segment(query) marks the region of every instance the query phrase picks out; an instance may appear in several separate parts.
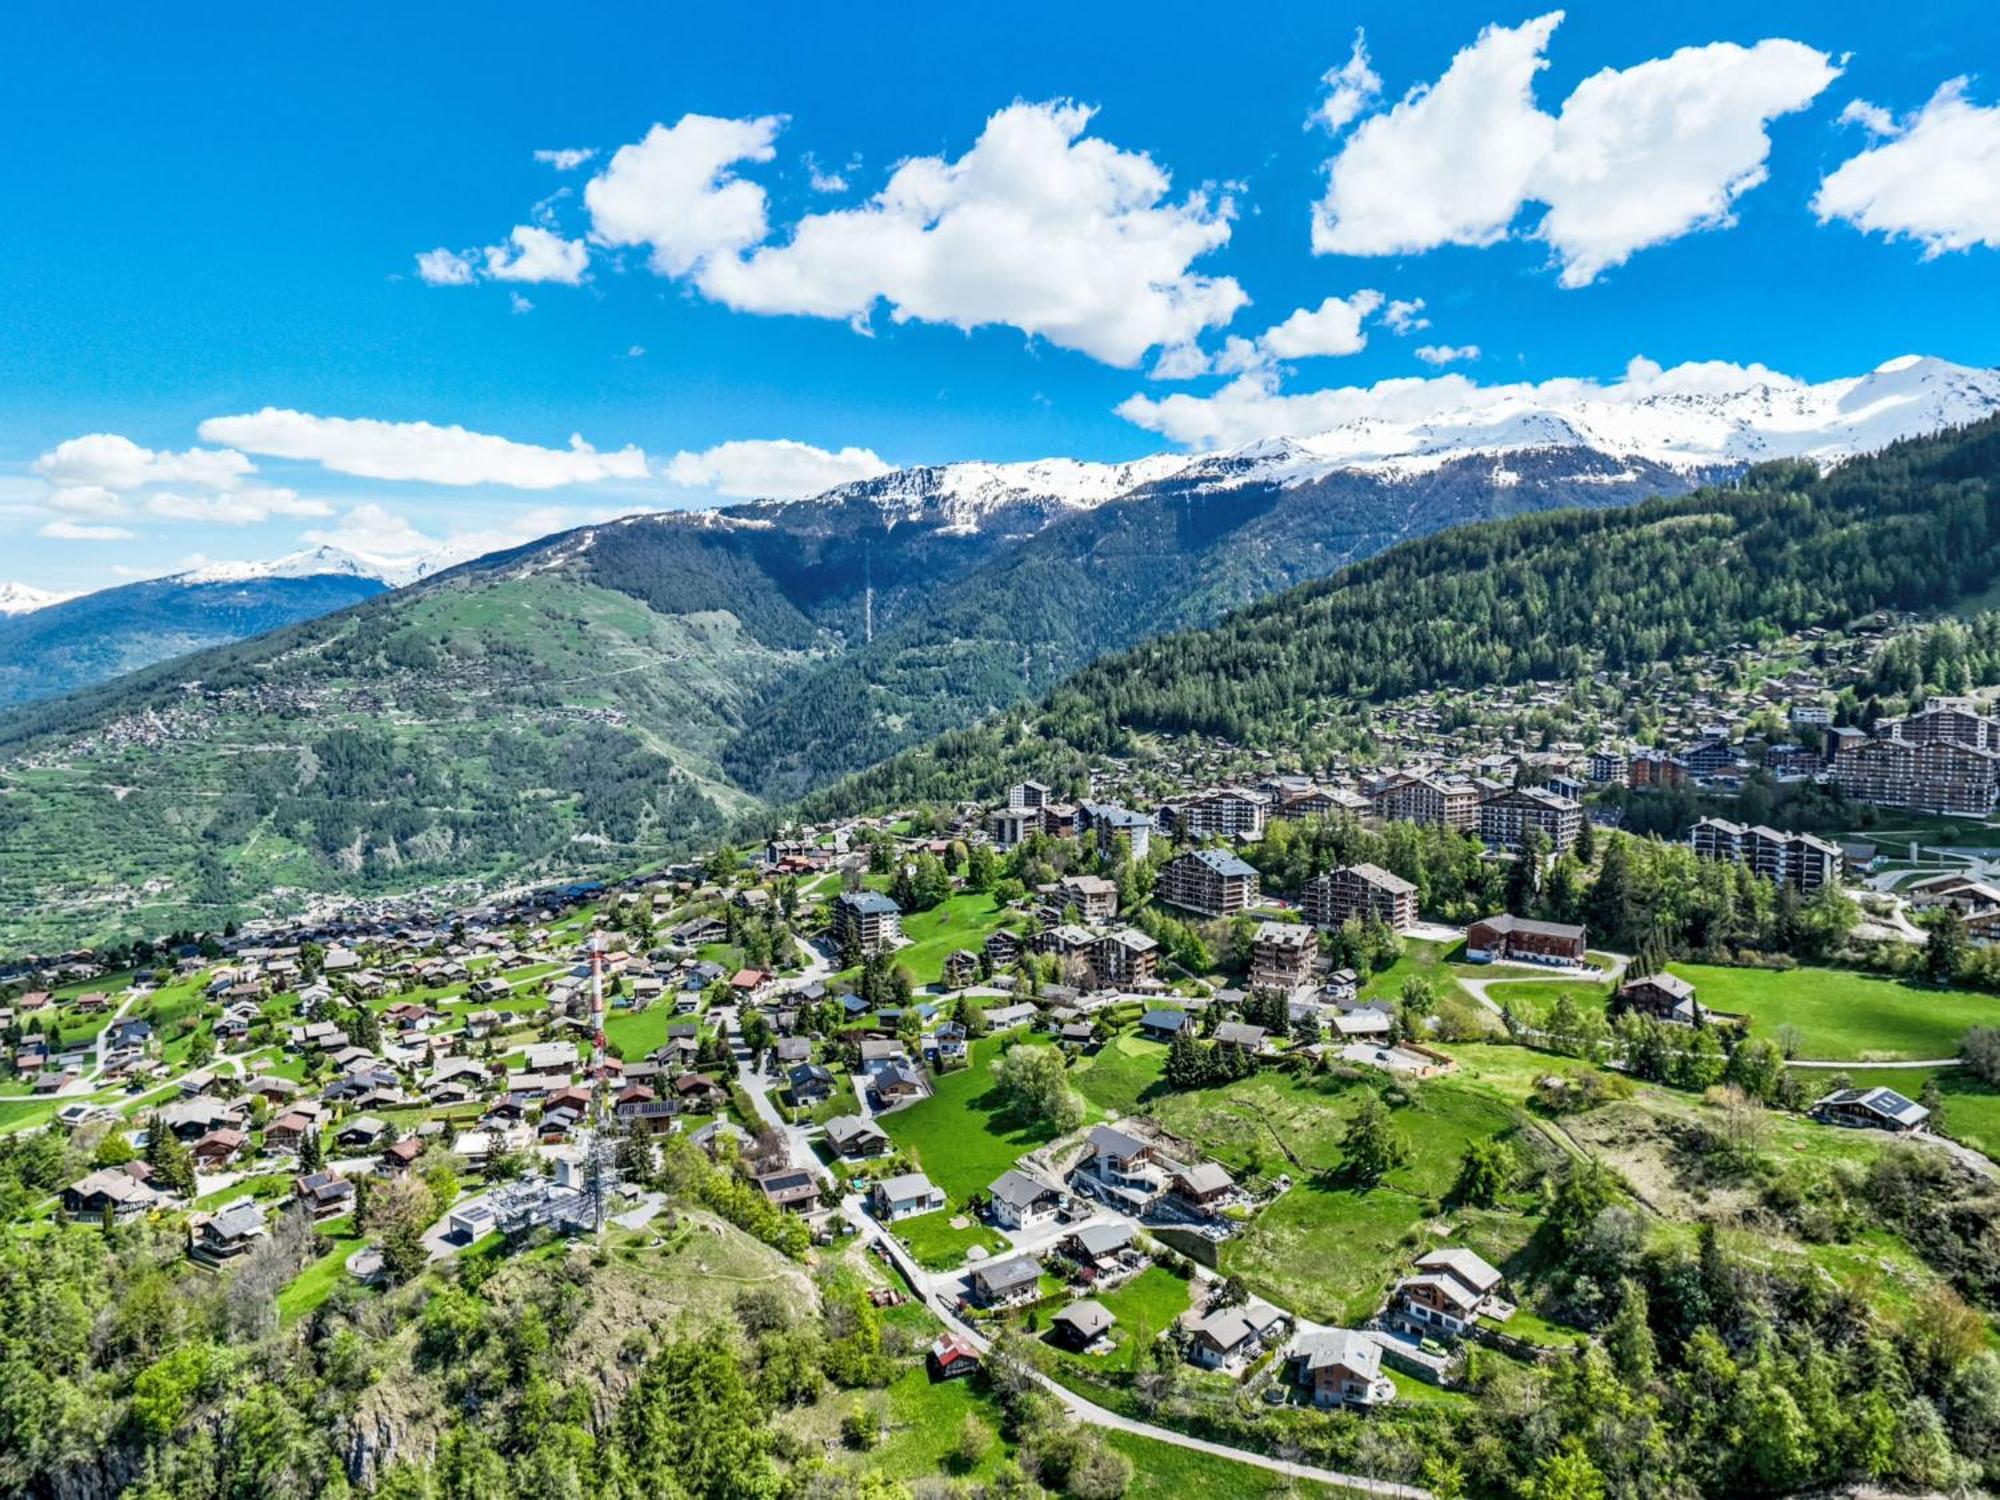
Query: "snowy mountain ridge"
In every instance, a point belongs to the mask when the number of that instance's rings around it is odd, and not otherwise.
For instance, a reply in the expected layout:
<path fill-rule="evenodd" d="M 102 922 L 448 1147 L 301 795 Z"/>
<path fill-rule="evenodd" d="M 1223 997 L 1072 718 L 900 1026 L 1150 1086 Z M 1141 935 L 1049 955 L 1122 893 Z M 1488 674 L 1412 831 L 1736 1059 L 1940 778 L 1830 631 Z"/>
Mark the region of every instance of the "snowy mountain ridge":
<path fill-rule="evenodd" d="M 29 614 L 71 598 L 74 594 L 43 589 L 17 582 L 0 581 L 0 616 L 12 616 Z"/>

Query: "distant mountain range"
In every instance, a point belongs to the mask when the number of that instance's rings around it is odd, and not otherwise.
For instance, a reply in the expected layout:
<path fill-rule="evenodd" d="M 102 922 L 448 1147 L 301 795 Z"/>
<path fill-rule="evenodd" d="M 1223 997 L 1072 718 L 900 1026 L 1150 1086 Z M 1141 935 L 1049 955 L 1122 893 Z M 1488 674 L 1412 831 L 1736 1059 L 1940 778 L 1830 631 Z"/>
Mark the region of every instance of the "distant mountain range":
<path fill-rule="evenodd" d="M 0 719 L 0 951 L 310 902 L 316 894 L 377 892 L 628 868 L 1048 688 L 1099 656 L 1169 631 L 1209 625 L 1229 611 L 1441 528 L 1565 507 L 1609 508 L 1739 475 L 1752 455 L 1837 460 L 1899 433 L 1922 433 L 2000 408 L 2000 377 L 1921 359 L 1820 387 L 1483 409 L 1394 429 L 1380 420 L 1226 454 L 1176 455 L 1125 463 L 959 464 L 897 472 L 806 499 L 642 516 L 547 537 L 392 589 L 365 562 L 325 553 L 129 586 L 0 620 L 0 701 L 154 664 Z"/>

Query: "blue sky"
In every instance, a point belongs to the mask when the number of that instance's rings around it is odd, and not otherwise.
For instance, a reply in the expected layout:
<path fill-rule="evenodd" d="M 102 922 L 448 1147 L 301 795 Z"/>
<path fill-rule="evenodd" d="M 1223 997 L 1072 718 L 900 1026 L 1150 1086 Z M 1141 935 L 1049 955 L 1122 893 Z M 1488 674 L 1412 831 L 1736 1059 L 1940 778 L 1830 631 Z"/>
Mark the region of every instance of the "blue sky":
<path fill-rule="evenodd" d="M 1360 387 L 1324 410 L 1367 411 L 1376 382 L 1452 375 L 1482 385 L 1580 376 L 1614 383 L 1631 360 L 1756 362 L 1805 381 L 1857 373 L 1907 350 L 1983 366 L 2000 359 L 2000 98 L 2000 19 L 1989 4 L 1593 6 L 1568 12 L 1475 5 L 784 7 L 665 14 L 658 6 L 588 6 L 566 14 L 502 3 L 478 8 L 228 6 L 101 13 L 23 6 L 0 16 L 0 46 L 20 60 L 0 105 L 12 156 L 12 232 L 0 239 L 0 578 L 80 590 L 206 558 L 270 557 L 320 536 L 393 552 L 448 538 L 500 540 L 609 512 L 701 502 L 908 463 L 1066 455 L 1103 459 L 1239 441 L 1307 419 L 1290 397 Z M 556 149 L 595 153 L 573 167 L 535 158 Z"/>

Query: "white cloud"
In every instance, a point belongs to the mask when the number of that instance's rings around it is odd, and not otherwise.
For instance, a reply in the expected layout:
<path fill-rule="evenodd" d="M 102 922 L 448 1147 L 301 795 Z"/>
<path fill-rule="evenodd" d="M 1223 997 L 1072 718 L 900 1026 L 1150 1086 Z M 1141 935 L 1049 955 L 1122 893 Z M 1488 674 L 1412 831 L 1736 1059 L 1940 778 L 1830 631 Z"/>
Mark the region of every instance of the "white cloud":
<path fill-rule="evenodd" d="M 125 509 L 123 499 L 100 485 L 77 485 L 56 488 L 47 495 L 45 502 L 48 507 L 68 514 L 88 516 L 101 519 L 123 515 Z"/>
<path fill-rule="evenodd" d="M 557 172 L 568 172 L 586 163 L 597 155 L 595 148 L 558 148 L 554 149 L 538 149 L 533 152 L 533 158 L 536 162 L 552 166 Z"/>
<path fill-rule="evenodd" d="M 1442 366 L 1457 362 L 1476 361 L 1482 352 L 1477 344 L 1469 344 L 1457 346 L 1439 344 L 1418 346 L 1413 352 L 1418 359 L 1433 366 Z"/>
<path fill-rule="evenodd" d="M 187 483 L 218 489 L 232 488 L 256 468 L 241 452 L 194 448 L 178 453 L 147 449 L 118 434 L 94 433 L 67 440 L 36 458 L 33 471 L 59 486 L 96 486 L 120 492 L 151 484 Z"/>
<path fill-rule="evenodd" d="M 532 312 L 534 305 L 531 300 L 517 291 L 509 293 L 511 312 L 517 315 L 522 315 Z"/>
<path fill-rule="evenodd" d="M 244 489 L 215 495 L 188 495 L 166 490 L 147 497 L 143 507 L 148 514 L 166 519 L 200 523 L 241 526 L 261 523 L 275 517 L 324 517 L 333 514 L 331 505 L 321 500 L 303 498 L 290 488 L 273 487 Z"/>
<path fill-rule="evenodd" d="M 1826 53 L 1784 39 L 1686 48 L 1623 70 L 1605 69 L 1579 83 L 1555 117 L 1537 107 L 1532 86 L 1562 12 L 1553 12 L 1515 27 L 1488 26 L 1432 86 L 1414 89 L 1391 109 L 1362 121 L 1329 165 L 1326 193 L 1314 210 L 1312 241 L 1315 252 L 1372 255 L 1419 252 L 1447 244 L 1482 246 L 1507 237 L 1526 202 L 1547 206 L 1532 235 L 1550 243 L 1565 286 L 1580 287 L 1641 249 L 1699 230 L 1729 225 L 1736 200 L 1766 179 L 1770 120 L 1804 107 L 1840 74 Z"/>
<path fill-rule="evenodd" d="M 808 151 L 801 159 L 808 173 L 808 180 L 811 190 L 816 193 L 845 193 L 850 185 L 847 176 L 839 170 L 822 168 L 814 154 Z"/>
<path fill-rule="evenodd" d="M 1176 381 L 1196 378 L 1209 372 L 1210 363 L 1208 354 L 1195 343 L 1171 345 L 1162 350 L 1148 373 L 1148 377 L 1155 380 Z"/>
<path fill-rule="evenodd" d="M 1966 78 L 1948 80 L 1917 113 L 1900 122 L 1878 107 L 1856 100 L 1843 113 L 1842 120 L 1858 120 L 1884 140 L 1842 163 L 1822 181 L 1811 205 L 1822 224 L 1837 219 L 1889 238 L 1909 237 L 1923 244 L 1926 258 L 1979 245 L 2000 249 L 2000 106 L 1979 107 L 1966 99 Z"/>
<path fill-rule="evenodd" d="M 455 426 L 330 417 L 267 407 L 260 412 L 207 419 L 199 429 L 202 438 L 277 457 L 318 463 L 337 472 L 383 480 L 413 480 L 450 485 L 496 484 L 527 489 L 542 489 L 614 479 L 639 479 L 647 474 L 643 452 L 635 446 L 601 452 L 573 434 L 568 450 L 539 447 Z"/>
<path fill-rule="evenodd" d="M 1384 304 L 1382 294 L 1365 288 L 1344 299 L 1330 295 L 1315 309 L 1298 308 L 1289 317 L 1267 330 L 1260 341 L 1264 348 L 1281 360 L 1320 355 L 1339 356 L 1355 354 L 1367 345 L 1362 322 Z"/>
<path fill-rule="evenodd" d="M 878 301 L 887 301 L 893 318 L 959 326 L 1005 325 L 1118 366 L 1134 366 L 1152 347 L 1191 343 L 1202 330 L 1226 324 L 1247 299 L 1235 279 L 1195 274 L 1191 263 L 1228 241 L 1233 209 L 1198 193 L 1170 202 L 1170 176 L 1146 156 L 1083 134 L 1093 111 L 1073 103 L 1015 104 L 991 116 L 973 147 L 957 160 L 923 156 L 902 163 L 881 192 L 861 206 L 802 217 L 784 243 L 763 245 L 746 255 L 715 252 L 699 262 L 696 281 L 705 294 L 738 310 L 845 318 L 862 326 Z M 754 239 L 747 211 L 735 231 L 741 247 L 762 239 L 762 194 L 757 192 Z M 692 269 L 696 259 L 664 255 L 655 238 L 655 265 Z"/>
<path fill-rule="evenodd" d="M 1350 386 L 1287 394 L 1280 390 L 1276 370 L 1249 371 L 1207 397 L 1178 393 L 1157 399 L 1135 394 L 1117 408 L 1119 416 L 1191 448 L 1235 447 L 1270 437 L 1320 434 L 1359 420 L 1415 424 L 1444 416 L 1531 403 L 1565 403 L 1586 399 L 1628 404 L 1663 395 L 1722 395 L 1763 385 L 1794 389 L 1803 383 L 1760 364 L 1739 365 L 1723 361 L 1692 362 L 1666 369 L 1647 359 L 1634 358 L 1621 379 L 1606 384 L 1578 377 L 1482 386 L 1462 373 L 1386 379 L 1369 386 Z"/>
<path fill-rule="evenodd" d="M 672 127 L 655 124 L 641 142 L 619 148 L 604 171 L 588 184 L 583 198 L 592 218 L 592 238 L 610 247 L 648 246 L 655 271 L 673 277 L 687 274 L 714 257 L 731 255 L 764 239 L 767 228 L 764 188 L 734 175 L 737 163 L 771 161 L 775 137 L 783 122 L 776 116 L 737 120 L 688 113 Z"/>
<path fill-rule="evenodd" d="M 1431 321 L 1421 315 L 1426 305 L 1422 297 L 1408 300 L 1391 300 L 1384 309 L 1383 320 L 1393 333 L 1402 336 L 1428 328 Z"/>
<path fill-rule="evenodd" d="M 1165 349 L 1148 374 L 1155 380 L 1183 380 L 1210 373 L 1235 374 L 1268 369 L 1280 360 L 1357 354 L 1367 345 L 1363 322 L 1384 304 L 1381 292 L 1363 288 L 1344 299 L 1330 295 L 1316 308 L 1300 308 L 1256 338 L 1230 335 L 1212 359 L 1195 344 L 1175 345 Z"/>
<path fill-rule="evenodd" d="M 851 446 L 832 451 L 796 441 L 781 440 L 732 440 L 699 452 L 681 451 L 663 467 L 664 477 L 679 485 L 713 488 L 721 496 L 736 498 L 797 498 L 818 494 L 839 484 L 875 477 L 891 469 L 873 450 Z"/>
<path fill-rule="evenodd" d="M 1381 79 L 1371 68 L 1365 45 L 1365 34 L 1357 27 L 1349 60 L 1339 67 L 1329 70 L 1321 79 L 1328 92 L 1308 122 L 1317 124 L 1331 133 L 1337 133 L 1377 100 L 1381 89 Z"/>
<path fill-rule="evenodd" d="M 476 276 L 475 266 L 469 258 L 442 246 L 420 254 L 415 257 L 419 278 L 426 284 L 436 286 L 472 285 Z"/>
<path fill-rule="evenodd" d="M 644 357 L 647 351 L 643 345 L 633 344 L 627 349 L 627 357 L 635 359 Z"/>
<path fill-rule="evenodd" d="M 504 282 L 580 284 L 588 264 L 588 253 L 583 241 L 566 239 L 548 229 L 530 225 L 519 225 L 511 231 L 508 244 L 488 247 L 484 252 L 484 272 L 490 278 Z"/>
<path fill-rule="evenodd" d="M 1529 176 L 1550 149 L 1555 122 L 1534 107 L 1531 82 L 1545 64 L 1541 53 L 1562 15 L 1558 11 L 1512 28 L 1489 26 L 1455 58 L 1435 85 L 1414 89 L 1388 111 L 1363 120 L 1328 167 L 1327 190 L 1313 213 L 1312 244 L 1315 253 L 1374 255 L 1421 251 L 1445 244 L 1484 245 L 1501 237 L 1521 206 Z"/>
<path fill-rule="evenodd" d="M 1696 231 L 1731 225 L 1735 200 L 1766 180 L 1770 120 L 1805 107 L 1841 73 L 1825 53 L 1796 42 L 1773 38 L 1747 48 L 1729 42 L 1688 48 L 1622 71 L 1604 70 L 1581 82 L 1562 107 L 1551 152 L 1537 167 L 1528 192 L 1550 207 L 1534 233 L 1551 244 L 1562 263 L 1561 283 L 1581 287 L 1640 249 Z"/>
<path fill-rule="evenodd" d="M 134 533 L 119 526 L 85 524 L 58 518 L 41 525 L 38 534 L 46 538 L 77 541 L 119 541 L 133 539 Z"/>

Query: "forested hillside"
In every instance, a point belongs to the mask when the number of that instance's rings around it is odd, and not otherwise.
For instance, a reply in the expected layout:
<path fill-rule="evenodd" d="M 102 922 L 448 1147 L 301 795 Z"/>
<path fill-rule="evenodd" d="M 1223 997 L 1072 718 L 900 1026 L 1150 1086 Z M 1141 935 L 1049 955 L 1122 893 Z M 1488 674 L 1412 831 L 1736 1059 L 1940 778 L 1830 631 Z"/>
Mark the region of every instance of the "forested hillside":
<path fill-rule="evenodd" d="M 1038 708 L 957 733 L 831 788 L 805 804 L 811 814 L 983 794 L 1028 771 L 1067 780 L 1090 757 L 1126 747 L 1134 733 L 1205 733 L 1271 748 L 1308 745 L 1322 727 L 1364 703 L 1436 686 L 1569 678 L 1597 668 L 1639 665 L 1762 634 L 1851 620 L 1878 609 L 1930 611 L 1987 590 L 2000 568 L 2000 420 L 1906 444 L 1819 477 L 1809 465 L 1758 467 L 1737 484 L 1615 511 L 1572 511 L 1469 526 L 1403 545 L 1333 576 L 1238 611 L 1213 628 L 1168 636 L 1089 666 L 1046 697 Z"/>
<path fill-rule="evenodd" d="M 976 514 L 861 486 L 821 501 L 632 519 L 547 538 L 330 615 L 20 710 L 0 724 L 0 951 L 48 947 L 304 907 L 323 895 L 438 893 L 628 870 L 687 851 L 722 826 L 1044 689 L 1096 656 L 1165 629 L 1213 620 L 1230 608 L 1443 524 L 1582 501 L 1609 506 L 1691 481 L 1678 472 L 1570 449 L 1446 463 L 1412 481 L 1346 474 L 1288 487 L 1228 473 L 1158 485 L 1092 508 L 1003 498 Z"/>

